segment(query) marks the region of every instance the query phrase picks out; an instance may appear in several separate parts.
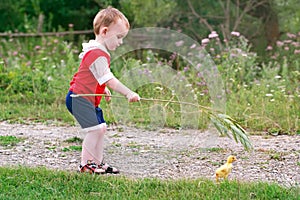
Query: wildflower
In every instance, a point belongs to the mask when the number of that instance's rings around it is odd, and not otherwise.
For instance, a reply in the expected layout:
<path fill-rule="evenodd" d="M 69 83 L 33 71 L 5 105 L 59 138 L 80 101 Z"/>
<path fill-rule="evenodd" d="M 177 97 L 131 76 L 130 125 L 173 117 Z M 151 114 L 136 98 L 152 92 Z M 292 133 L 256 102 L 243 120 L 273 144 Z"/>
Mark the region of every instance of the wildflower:
<path fill-rule="evenodd" d="M 41 49 L 41 46 L 37 45 L 35 46 L 35 50 L 37 50 Z"/>
<path fill-rule="evenodd" d="M 210 40 L 207 38 L 206 38 L 201 41 L 202 45 L 208 44 Z"/>
<path fill-rule="evenodd" d="M 15 51 L 13 52 L 13 56 L 15 56 L 19 54 L 17 53 L 19 52 Z"/>
<path fill-rule="evenodd" d="M 239 37 L 240 35 L 240 33 L 235 31 L 232 31 L 231 34 L 233 36 Z"/>
<path fill-rule="evenodd" d="M 202 65 L 203 64 L 199 63 L 196 65 L 196 69 L 199 69 Z"/>
<path fill-rule="evenodd" d="M 300 43 L 298 42 L 292 42 L 292 45 L 295 47 L 300 47 Z"/>
<path fill-rule="evenodd" d="M 182 40 L 175 42 L 175 45 L 178 47 L 183 45 L 184 41 Z"/>
<path fill-rule="evenodd" d="M 289 49 L 289 47 L 285 47 L 284 50 L 288 51 Z"/>
<path fill-rule="evenodd" d="M 284 40 L 283 42 L 288 44 L 293 42 L 291 41 L 293 40 Z"/>
<path fill-rule="evenodd" d="M 277 75 L 273 78 L 278 79 L 282 78 L 281 77 L 280 75 Z"/>
<path fill-rule="evenodd" d="M 300 50 L 295 49 L 294 52 L 294 54 L 300 54 Z"/>
<path fill-rule="evenodd" d="M 189 67 L 187 66 L 185 67 L 184 68 L 184 72 L 187 72 L 189 69 Z"/>
<path fill-rule="evenodd" d="M 213 31 L 209 34 L 208 38 L 217 38 L 218 36 L 219 35 L 215 32 L 217 31 Z"/>
<path fill-rule="evenodd" d="M 287 36 L 290 38 L 296 38 L 297 36 L 296 35 L 291 33 L 287 33 Z"/>
<path fill-rule="evenodd" d="M 32 64 L 31 60 L 30 62 L 29 60 L 26 64 L 26 66 L 31 66 Z"/>
<path fill-rule="evenodd" d="M 271 99 L 270 102 L 274 102 L 275 100 L 276 99 Z"/>
<path fill-rule="evenodd" d="M 274 95 L 270 93 L 267 93 L 266 96 L 268 97 L 272 97 Z"/>
<path fill-rule="evenodd" d="M 73 28 L 74 26 L 75 25 L 71 23 L 69 24 L 68 25 L 69 28 Z"/>
<path fill-rule="evenodd" d="M 266 49 L 268 51 L 273 50 L 273 47 L 269 45 L 268 45 Z"/>
<path fill-rule="evenodd" d="M 196 47 L 196 44 L 194 44 L 189 47 L 192 49 Z"/>
<path fill-rule="evenodd" d="M 281 41 L 277 41 L 276 44 L 279 48 L 280 47 L 284 45 L 285 44 Z"/>

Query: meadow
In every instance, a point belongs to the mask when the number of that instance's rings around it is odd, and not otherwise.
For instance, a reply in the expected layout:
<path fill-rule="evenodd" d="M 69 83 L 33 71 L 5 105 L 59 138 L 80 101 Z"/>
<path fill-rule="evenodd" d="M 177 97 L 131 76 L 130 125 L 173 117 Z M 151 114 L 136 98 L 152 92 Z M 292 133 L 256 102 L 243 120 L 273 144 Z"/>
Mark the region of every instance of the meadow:
<path fill-rule="evenodd" d="M 226 102 L 226 113 L 234 119 L 251 134 L 267 133 L 271 135 L 286 134 L 291 135 L 300 134 L 300 74 L 299 51 L 300 33 L 286 35 L 286 39 L 278 42 L 273 46 L 268 47 L 264 58 L 251 51 L 251 47 L 243 36 L 232 37 L 232 40 L 221 44 L 217 36 L 211 38 L 205 45 L 206 50 L 210 53 L 225 84 Z M 64 102 L 71 78 L 77 70 L 79 63 L 78 55 L 81 50 L 81 46 L 59 37 L 42 37 L 40 38 L 2 38 L 0 49 L 0 120 L 15 123 L 37 122 L 48 123 L 55 123 L 59 125 L 75 125 L 74 120 L 65 107 Z M 99 194 L 113 199 L 261 199 L 299 199 L 299 190 L 295 188 L 284 188 L 264 183 L 248 183 L 228 182 L 218 185 L 206 180 L 189 180 L 167 181 L 146 179 L 142 180 L 133 180 L 120 177 L 107 177 L 81 176 L 73 173 L 49 171 L 44 169 L 30 169 L 21 167 L 16 169 L 1 168 L 1 198 L 10 199 L 30 199 L 36 197 L 43 199 L 50 199 L 54 197 L 61 199 L 69 198 L 74 199 L 79 198 L 83 195 L 92 199 L 99 198 Z M 173 52 L 165 53 L 145 50 L 140 58 L 128 55 L 112 63 L 111 69 L 117 77 L 121 77 L 123 72 L 148 63 L 169 66 L 185 77 L 199 105 L 210 107 L 212 104 L 208 88 L 202 73 L 196 73 L 189 64 Z M 129 120 L 120 122 L 137 126 L 148 127 L 163 120 L 163 124 L 157 125 L 175 128 L 181 128 L 181 109 L 179 105 L 159 102 L 150 102 L 129 105 L 130 115 Z M 170 89 L 162 85 L 151 83 L 135 89 L 141 97 L 148 98 L 180 100 Z M 119 122 L 119 118 L 115 114 L 111 103 L 102 102 L 101 107 L 105 110 L 107 123 Z M 201 129 L 206 129 L 210 121 L 204 113 L 197 119 L 196 128 Z M 163 113 L 163 117 L 153 121 L 149 114 L 157 111 L 157 116 Z M 154 103 L 159 107 L 152 107 Z M 91 184 L 98 187 L 90 187 Z"/>
<path fill-rule="evenodd" d="M 289 34 L 286 40 L 278 41 L 276 46 L 266 48 L 266 55 L 264 59 L 254 53 L 244 37 L 233 37 L 231 41 L 221 45 L 218 38 L 212 38 L 205 47 L 212 57 L 222 77 L 226 94 L 226 113 L 234 118 L 250 133 L 266 132 L 277 134 L 299 134 L 300 106 L 299 102 L 300 94 L 299 82 L 300 78 L 299 65 L 299 34 Z M 74 123 L 64 105 L 64 99 L 68 89 L 69 83 L 79 64 L 78 54 L 81 50 L 80 46 L 58 37 L 47 37 L 43 38 L 1 39 L 0 82 L 0 95 L 1 107 L 0 120 L 21 121 L 31 120 L 44 122 L 48 120 L 70 124 Z M 196 72 L 188 63 L 172 52 L 162 57 L 159 53 L 148 50 L 142 52 L 141 59 L 134 58 L 130 55 L 113 62 L 111 68 L 117 77 L 122 76 L 122 72 L 150 63 L 164 64 L 171 67 L 184 77 L 200 105 L 211 107 L 210 92 L 202 74 Z M 148 83 L 136 89 L 141 97 L 150 98 L 179 100 L 176 96 L 172 96 L 172 91 L 163 85 Z M 180 126 L 179 118 L 181 114 L 179 105 L 164 104 L 165 126 L 176 127 Z M 131 121 L 138 124 L 146 124 L 150 122 L 149 113 L 149 102 L 142 106 L 130 105 L 136 112 L 131 113 Z M 102 106 L 107 112 L 106 118 L 109 123 L 117 120 L 112 113 L 111 106 L 102 100 Z M 197 128 L 205 129 L 209 120 L 203 115 L 197 123 Z"/>

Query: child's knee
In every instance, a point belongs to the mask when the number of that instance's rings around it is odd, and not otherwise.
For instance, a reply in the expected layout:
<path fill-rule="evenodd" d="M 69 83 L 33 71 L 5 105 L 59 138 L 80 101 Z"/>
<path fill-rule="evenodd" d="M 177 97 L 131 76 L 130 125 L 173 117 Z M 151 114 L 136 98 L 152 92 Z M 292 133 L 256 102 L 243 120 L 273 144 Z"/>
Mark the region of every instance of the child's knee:
<path fill-rule="evenodd" d="M 104 124 L 101 124 L 101 133 L 105 134 L 107 130 L 107 126 L 106 123 L 102 123 Z"/>

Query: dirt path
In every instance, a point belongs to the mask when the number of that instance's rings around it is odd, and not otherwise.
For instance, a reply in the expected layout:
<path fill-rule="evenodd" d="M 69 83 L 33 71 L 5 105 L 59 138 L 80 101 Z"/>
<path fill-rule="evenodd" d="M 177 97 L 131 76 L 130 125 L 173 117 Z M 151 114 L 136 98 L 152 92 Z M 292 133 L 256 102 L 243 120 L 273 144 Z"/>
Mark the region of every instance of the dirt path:
<path fill-rule="evenodd" d="M 213 175 L 217 167 L 224 163 L 228 155 L 233 154 L 237 156 L 238 160 L 234 165 L 233 171 L 229 178 L 244 181 L 261 181 L 276 182 L 282 185 L 289 186 L 300 186 L 300 135 L 292 136 L 250 136 L 255 149 L 251 152 L 245 152 L 240 144 L 236 144 L 233 140 L 224 137 L 220 137 L 213 131 L 202 132 L 193 130 L 185 130 L 161 129 L 154 131 L 132 128 L 134 127 L 117 127 L 119 128 L 109 130 L 106 136 L 105 161 L 120 169 L 122 175 L 135 178 L 141 177 L 172 178 L 193 178 L 206 177 L 210 179 L 214 179 Z M 65 142 L 65 140 L 75 137 L 81 137 L 80 131 L 80 127 L 63 127 L 50 125 L 36 124 L 25 125 L 9 124 L 6 122 L 0 122 L 0 135 L 11 135 L 24 138 L 24 140 L 15 146 L 9 147 L 0 146 L 0 150 L 1 166 L 13 165 L 38 166 L 44 166 L 50 169 L 64 169 L 74 171 L 76 170 L 80 159 L 80 151 L 65 151 L 65 149 L 78 144 Z"/>

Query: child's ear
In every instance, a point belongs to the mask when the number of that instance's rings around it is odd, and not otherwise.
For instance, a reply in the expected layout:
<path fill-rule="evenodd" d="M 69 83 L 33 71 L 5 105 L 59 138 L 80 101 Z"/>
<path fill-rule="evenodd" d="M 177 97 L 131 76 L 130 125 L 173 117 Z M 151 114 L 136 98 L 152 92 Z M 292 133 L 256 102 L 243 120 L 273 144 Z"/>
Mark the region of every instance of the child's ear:
<path fill-rule="evenodd" d="M 105 36 L 107 32 L 108 28 L 106 27 L 101 27 L 100 30 L 100 32 L 99 32 L 101 36 Z"/>

